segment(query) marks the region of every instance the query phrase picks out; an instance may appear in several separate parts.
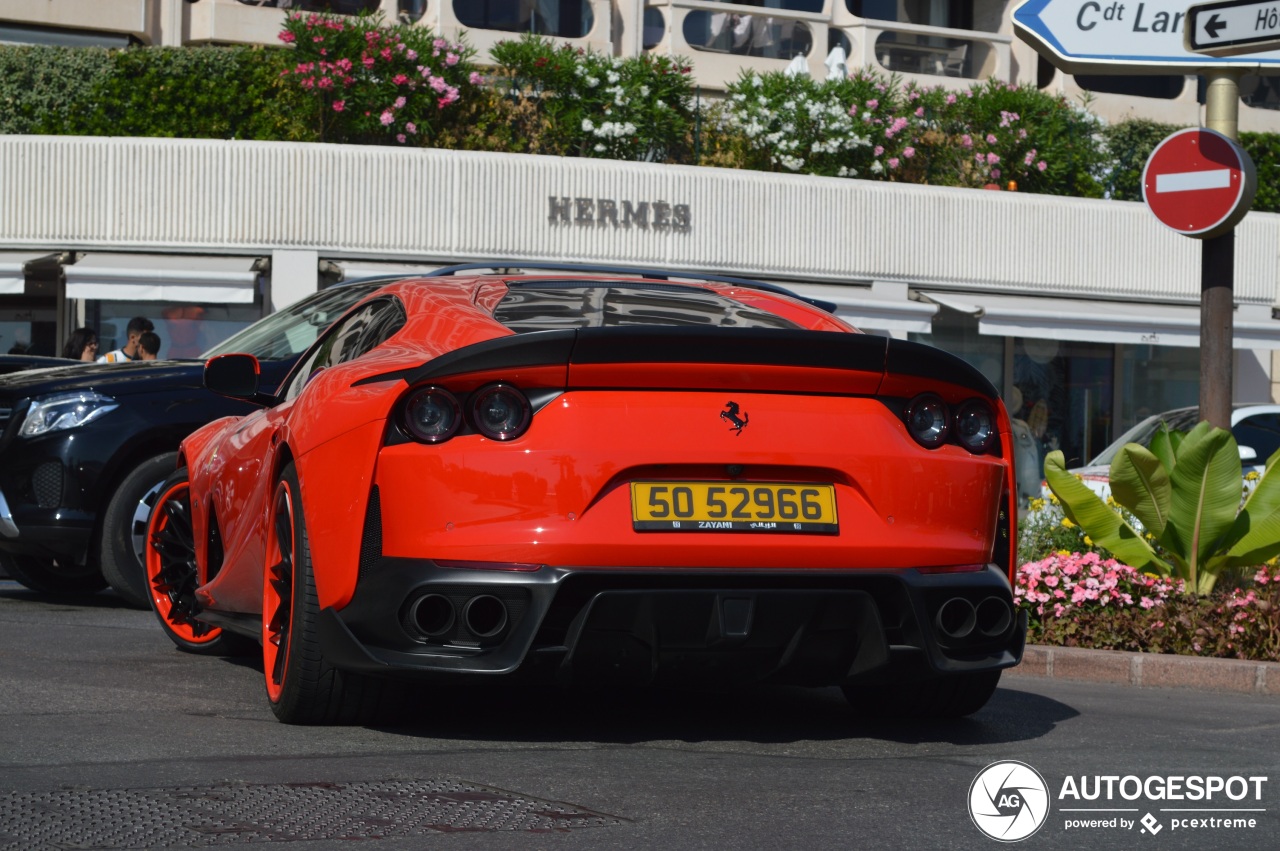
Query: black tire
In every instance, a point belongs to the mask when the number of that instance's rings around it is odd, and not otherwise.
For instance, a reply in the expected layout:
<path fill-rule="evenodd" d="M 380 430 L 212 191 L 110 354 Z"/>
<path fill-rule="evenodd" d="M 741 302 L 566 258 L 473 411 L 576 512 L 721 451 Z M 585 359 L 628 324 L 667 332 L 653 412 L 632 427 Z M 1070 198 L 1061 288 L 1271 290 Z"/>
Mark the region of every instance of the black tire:
<path fill-rule="evenodd" d="M 383 697 L 390 697 L 396 683 L 339 670 L 326 659 L 318 637 L 319 608 L 306 525 L 300 498 L 301 491 L 296 469 L 291 462 L 283 471 L 274 494 L 264 577 L 263 645 L 264 675 L 268 700 L 277 719 L 288 724 L 367 724 L 380 717 Z"/>
<path fill-rule="evenodd" d="M 90 595 L 107 587 L 107 582 L 95 568 L 76 565 L 65 567 L 58 562 L 30 556 L 0 553 L 0 565 L 10 577 L 30 590 L 49 595 L 62 597 Z"/>
<path fill-rule="evenodd" d="M 148 525 L 144 577 L 149 590 L 147 600 L 167 637 L 181 650 L 199 655 L 222 656 L 247 655 L 258 648 L 256 643 L 243 636 L 232 634 L 201 621 L 195 591 L 200 581 L 190 507 L 188 469 L 183 467 L 174 472 L 161 486 Z"/>
<path fill-rule="evenodd" d="M 150 607 L 144 561 L 147 523 L 151 508 L 162 485 L 174 471 L 177 458 L 177 452 L 166 452 L 148 459 L 137 465 L 122 481 L 111 497 L 103 516 L 100 555 L 101 572 L 107 583 L 131 606 L 143 609 Z"/>
<path fill-rule="evenodd" d="M 997 687 L 1002 671 L 996 670 L 947 675 L 921 682 L 871 686 L 844 686 L 843 691 L 855 713 L 863 717 L 882 718 L 958 718 L 972 714 L 985 706 Z"/>

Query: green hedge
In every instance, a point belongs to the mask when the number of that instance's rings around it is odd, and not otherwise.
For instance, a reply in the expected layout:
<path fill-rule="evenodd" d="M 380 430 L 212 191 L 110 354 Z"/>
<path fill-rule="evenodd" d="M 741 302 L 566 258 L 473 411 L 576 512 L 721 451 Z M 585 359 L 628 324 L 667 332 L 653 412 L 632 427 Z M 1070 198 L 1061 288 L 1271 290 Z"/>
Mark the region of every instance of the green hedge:
<path fill-rule="evenodd" d="M 262 48 L 134 48 L 122 50 L 20 46 L 0 48 L 0 132 L 11 134 L 170 137 L 309 141 L 315 138 L 305 122 L 311 104 L 280 79 L 290 57 L 284 51 Z"/>
<path fill-rule="evenodd" d="M 1139 119 L 1107 126 L 1082 107 L 1029 87 L 977 82 L 965 93 L 921 88 L 866 70 L 840 82 L 744 74 L 722 101 L 701 96 L 682 61 L 648 57 L 625 60 L 559 47 L 533 36 L 506 43 L 493 51 L 499 66 L 483 78 L 471 69 L 470 49 L 461 44 L 432 49 L 420 29 L 383 25 L 380 19 L 320 18 L 332 22 L 333 46 L 312 41 L 293 49 L 255 47 L 128 48 L 123 50 L 0 45 L 0 133 L 351 142 L 617 158 L 960 186 L 1015 182 L 1019 191 L 1139 201 L 1142 167 L 1154 146 L 1177 127 Z M 1254 210 L 1280 212 L 1280 134 L 1244 133 L 1241 140 L 1257 166 L 1260 181 Z M 361 84 L 358 48 L 371 28 L 395 54 L 365 53 L 372 83 Z M 428 81 L 446 96 L 437 117 L 409 115 Z M 322 70 L 342 43 L 358 65 L 345 79 Z M 286 24 L 285 39 L 293 41 L 311 23 L 310 17 Z M 409 68 L 406 74 L 381 73 L 374 61 Z"/>

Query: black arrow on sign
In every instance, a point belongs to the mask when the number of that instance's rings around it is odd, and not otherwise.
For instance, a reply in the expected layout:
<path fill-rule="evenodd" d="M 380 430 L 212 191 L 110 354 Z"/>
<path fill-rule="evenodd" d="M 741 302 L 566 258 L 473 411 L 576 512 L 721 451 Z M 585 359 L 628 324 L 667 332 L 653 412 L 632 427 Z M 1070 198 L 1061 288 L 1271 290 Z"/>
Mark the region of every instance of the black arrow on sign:
<path fill-rule="evenodd" d="M 1225 22 L 1219 19 L 1216 13 L 1205 22 L 1204 29 L 1210 38 L 1217 38 L 1220 32 L 1227 26 Z"/>

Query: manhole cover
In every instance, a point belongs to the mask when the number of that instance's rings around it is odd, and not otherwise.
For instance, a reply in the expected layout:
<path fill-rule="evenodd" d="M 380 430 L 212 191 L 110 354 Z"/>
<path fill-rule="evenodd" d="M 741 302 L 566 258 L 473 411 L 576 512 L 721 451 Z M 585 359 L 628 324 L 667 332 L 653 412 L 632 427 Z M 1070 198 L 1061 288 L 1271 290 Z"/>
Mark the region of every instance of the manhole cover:
<path fill-rule="evenodd" d="M 568 805 L 538 800 L 502 790 L 450 781 L 405 780 L 384 782 L 241 785 L 112 790 L 65 790 L 0 794 L 0 849 L 115 849 L 158 846 L 201 847 L 250 843 L 409 837 L 441 832 L 476 831 L 564 832 L 572 829 L 623 824 L 625 820 Z"/>

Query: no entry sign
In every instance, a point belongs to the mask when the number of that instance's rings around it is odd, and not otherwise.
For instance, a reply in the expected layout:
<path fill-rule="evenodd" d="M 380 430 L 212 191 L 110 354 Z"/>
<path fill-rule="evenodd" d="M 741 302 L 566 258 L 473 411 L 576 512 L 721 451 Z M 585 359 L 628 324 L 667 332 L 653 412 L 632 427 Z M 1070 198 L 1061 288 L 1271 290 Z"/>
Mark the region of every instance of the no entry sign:
<path fill-rule="evenodd" d="M 1149 158 L 1143 172 L 1143 193 L 1146 204 L 1161 222 L 1179 233 L 1196 238 L 1210 238 L 1229 231 L 1247 213 L 1256 192 L 1256 173 L 1250 157 L 1240 146 L 1223 134 L 1203 128 L 1191 128 L 1173 133 L 1158 145 Z"/>

